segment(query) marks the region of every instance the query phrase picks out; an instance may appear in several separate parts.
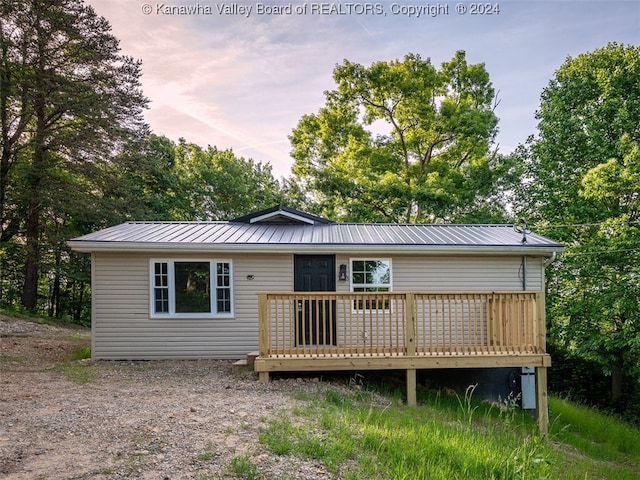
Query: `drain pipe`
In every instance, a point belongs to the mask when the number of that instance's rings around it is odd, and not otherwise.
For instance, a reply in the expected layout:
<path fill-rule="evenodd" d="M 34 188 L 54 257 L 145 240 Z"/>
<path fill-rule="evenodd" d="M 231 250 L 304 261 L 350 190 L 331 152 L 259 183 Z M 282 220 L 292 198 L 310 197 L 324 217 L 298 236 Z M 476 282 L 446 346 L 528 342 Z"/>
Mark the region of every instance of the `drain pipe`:
<path fill-rule="evenodd" d="M 543 263 L 543 265 L 545 268 L 555 261 L 557 254 L 555 251 L 553 251 L 550 257 L 547 258 Z"/>
<path fill-rule="evenodd" d="M 525 254 L 522 258 L 522 273 L 523 271 L 522 280 L 522 290 L 525 291 L 527 290 L 527 257 Z"/>

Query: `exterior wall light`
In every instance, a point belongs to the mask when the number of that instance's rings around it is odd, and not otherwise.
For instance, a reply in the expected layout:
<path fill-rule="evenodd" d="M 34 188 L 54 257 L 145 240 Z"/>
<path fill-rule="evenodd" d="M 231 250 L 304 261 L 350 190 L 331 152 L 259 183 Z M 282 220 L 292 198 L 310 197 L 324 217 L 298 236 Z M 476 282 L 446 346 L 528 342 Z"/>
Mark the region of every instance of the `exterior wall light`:
<path fill-rule="evenodd" d="M 346 281 L 347 279 L 347 265 L 345 264 L 341 264 L 339 267 L 339 280 L 342 281 Z"/>

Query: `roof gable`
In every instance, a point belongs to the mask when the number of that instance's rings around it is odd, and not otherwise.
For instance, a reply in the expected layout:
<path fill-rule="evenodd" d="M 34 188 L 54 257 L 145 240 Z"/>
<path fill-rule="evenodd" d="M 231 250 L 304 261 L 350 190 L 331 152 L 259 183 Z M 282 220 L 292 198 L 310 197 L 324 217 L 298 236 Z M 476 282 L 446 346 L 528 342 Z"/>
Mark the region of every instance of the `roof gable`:
<path fill-rule="evenodd" d="M 324 218 L 317 216 L 298 210 L 281 205 L 276 206 L 231 220 L 232 223 L 247 223 L 251 224 L 258 223 L 298 224 L 316 225 L 317 224 L 328 224 L 333 222 Z"/>

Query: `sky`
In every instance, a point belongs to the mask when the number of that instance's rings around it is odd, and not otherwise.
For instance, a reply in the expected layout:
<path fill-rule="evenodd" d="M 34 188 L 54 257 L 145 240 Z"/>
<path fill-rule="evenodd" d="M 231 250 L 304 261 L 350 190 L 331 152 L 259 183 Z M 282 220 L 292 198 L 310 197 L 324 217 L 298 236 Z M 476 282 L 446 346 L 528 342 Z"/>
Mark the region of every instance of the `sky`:
<path fill-rule="evenodd" d="M 145 118 L 154 132 L 176 141 L 181 137 L 200 146 L 234 150 L 235 155 L 271 164 L 275 177 L 290 176 L 291 161 L 289 136 L 303 115 L 316 113 L 325 103 L 324 92 L 335 87 L 331 72 L 345 59 L 368 66 L 375 62 L 401 59 L 408 53 L 418 54 L 438 67 L 464 49 L 469 64 L 484 63 L 498 96 L 499 133 L 496 140 L 502 153 L 508 153 L 537 131 L 535 113 L 540 103 L 540 94 L 567 57 L 592 51 L 611 42 L 640 45 L 640 1 L 512 0 L 485 3 L 408 0 L 365 2 L 354 0 L 252 0 L 218 1 L 173 0 L 164 2 L 141 0 L 84 0 L 111 23 L 113 34 L 119 39 L 122 53 L 142 61 L 142 90 L 151 102 Z"/>

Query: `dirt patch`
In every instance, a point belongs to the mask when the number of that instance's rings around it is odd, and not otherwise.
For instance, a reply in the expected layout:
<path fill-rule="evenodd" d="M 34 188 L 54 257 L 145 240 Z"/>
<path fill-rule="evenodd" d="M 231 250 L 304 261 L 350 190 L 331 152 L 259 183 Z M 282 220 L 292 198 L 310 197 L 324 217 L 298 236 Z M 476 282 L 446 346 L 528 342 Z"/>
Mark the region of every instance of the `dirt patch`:
<path fill-rule="evenodd" d="M 235 374 L 229 361 L 176 361 L 114 362 L 68 361 L 72 352 L 90 344 L 90 330 L 43 325 L 0 316 L 0 477 L 11 479 L 206 479 L 235 478 L 229 464 L 235 457 L 244 456 L 257 466 L 262 479 L 288 478 L 321 479 L 332 478 L 320 463 L 270 454 L 258 442 L 259 429 L 270 419 L 303 404 L 294 399 L 293 392 L 322 390 L 328 386 L 316 379 L 287 378 L 275 380 L 268 384 L 259 383 L 253 373 Z M 332 389 L 345 387 L 331 385 Z"/>

